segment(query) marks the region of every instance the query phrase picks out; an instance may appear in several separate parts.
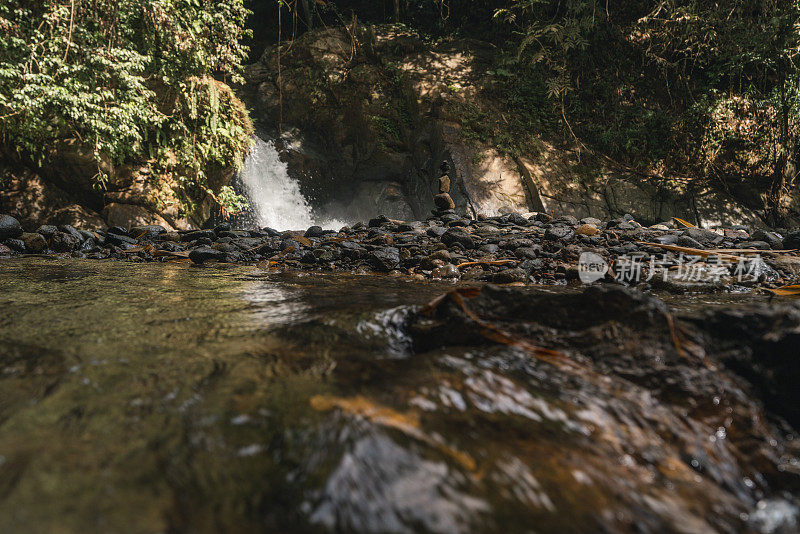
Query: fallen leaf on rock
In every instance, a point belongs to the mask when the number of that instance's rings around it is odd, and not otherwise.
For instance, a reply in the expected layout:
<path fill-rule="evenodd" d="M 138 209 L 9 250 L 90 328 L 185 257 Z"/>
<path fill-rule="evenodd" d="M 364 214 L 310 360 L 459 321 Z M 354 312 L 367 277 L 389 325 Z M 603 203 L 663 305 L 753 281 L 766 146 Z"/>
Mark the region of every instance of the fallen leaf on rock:
<path fill-rule="evenodd" d="M 797 252 L 797 249 L 777 250 L 769 249 L 771 250 L 761 249 L 715 249 L 716 252 L 725 253 L 748 254 L 765 254 L 778 255 L 790 253 Z"/>
<path fill-rule="evenodd" d="M 768 291 L 778 296 L 800 296 L 800 285 L 788 285 L 772 289 L 768 288 L 764 288 Z"/>
<path fill-rule="evenodd" d="M 689 228 L 696 228 L 696 226 L 682 219 L 675 217 L 671 218 L 677 222 L 684 227 Z"/>
<path fill-rule="evenodd" d="M 455 460 L 468 471 L 475 471 L 477 467 L 475 460 L 465 452 L 459 451 L 445 444 L 438 438 L 427 435 L 421 428 L 418 413 L 402 413 L 391 408 L 379 405 L 363 396 L 347 397 L 337 397 L 325 395 L 316 395 L 310 399 L 311 406 L 316 410 L 322 412 L 330 411 L 336 408 L 347 414 L 362 417 L 378 425 L 397 430 L 413 438 L 428 444 Z"/>
<path fill-rule="evenodd" d="M 571 360 L 563 353 L 537 346 L 520 337 L 505 331 L 485 321 L 467 307 L 464 298 L 473 298 L 481 294 L 481 289 L 476 287 L 455 289 L 435 299 L 420 311 L 424 314 L 429 314 L 437 308 L 445 299 L 449 299 L 456 303 L 467 316 L 476 323 L 479 333 L 487 339 L 503 344 L 520 348 L 541 360 L 556 366 L 569 366 L 577 368 L 582 367 Z"/>
<path fill-rule="evenodd" d="M 518 260 L 512 260 L 508 259 L 508 260 L 479 261 L 475 261 L 460 263 L 455 267 L 459 269 L 466 266 L 479 265 L 503 265 L 509 263 L 518 263 Z"/>
<path fill-rule="evenodd" d="M 636 241 L 643 245 L 656 247 L 676 252 L 681 252 L 688 255 L 699 256 L 705 258 L 712 256 L 716 256 L 722 259 L 726 259 L 734 261 L 743 261 L 749 259 L 744 257 L 725 253 L 718 250 L 710 249 L 709 250 L 692 248 L 686 247 L 641 241 Z"/>
<path fill-rule="evenodd" d="M 305 246 L 309 247 L 313 245 L 312 244 L 311 240 L 303 236 L 298 236 L 294 237 L 294 240 L 300 243 Z"/>

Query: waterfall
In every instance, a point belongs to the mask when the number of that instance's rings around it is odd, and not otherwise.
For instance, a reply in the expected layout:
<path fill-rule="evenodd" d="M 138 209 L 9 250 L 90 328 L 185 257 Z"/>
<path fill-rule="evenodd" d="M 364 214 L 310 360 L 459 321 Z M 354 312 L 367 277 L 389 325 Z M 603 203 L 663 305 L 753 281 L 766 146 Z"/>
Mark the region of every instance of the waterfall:
<path fill-rule="evenodd" d="M 300 191 L 299 183 L 289 176 L 286 164 L 279 159 L 279 155 L 272 141 L 265 141 L 256 137 L 252 151 L 246 159 L 239 177 L 243 190 L 249 201 L 252 223 L 258 227 L 270 227 L 277 230 L 303 230 L 315 224 L 336 229 L 343 225 L 338 221 L 315 222 L 311 207 Z"/>

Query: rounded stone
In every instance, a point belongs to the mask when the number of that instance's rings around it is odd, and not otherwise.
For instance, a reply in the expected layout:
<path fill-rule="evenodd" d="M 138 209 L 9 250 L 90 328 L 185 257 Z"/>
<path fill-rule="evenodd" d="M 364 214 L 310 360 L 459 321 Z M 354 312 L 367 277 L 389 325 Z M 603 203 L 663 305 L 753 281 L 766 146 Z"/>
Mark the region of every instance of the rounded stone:
<path fill-rule="evenodd" d="M 437 209 L 441 210 L 445 210 L 454 209 L 455 205 L 452 199 L 448 193 L 441 193 L 434 196 L 434 203 Z"/>
<path fill-rule="evenodd" d="M 18 220 L 8 215 L 0 215 L 0 241 L 11 238 L 17 238 L 24 232 Z"/>
<path fill-rule="evenodd" d="M 451 183 L 450 178 L 446 175 L 444 175 L 439 178 L 439 193 L 449 193 L 450 191 Z"/>

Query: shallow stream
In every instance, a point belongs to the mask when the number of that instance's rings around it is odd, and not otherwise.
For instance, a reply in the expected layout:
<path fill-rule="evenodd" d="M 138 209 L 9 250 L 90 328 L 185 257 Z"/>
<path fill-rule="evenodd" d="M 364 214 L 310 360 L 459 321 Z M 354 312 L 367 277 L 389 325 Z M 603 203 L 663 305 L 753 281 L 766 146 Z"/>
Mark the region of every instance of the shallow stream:
<path fill-rule="evenodd" d="M 439 350 L 415 355 L 402 325 L 410 312 L 453 286 L 377 276 L 273 274 L 246 267 L 195 268 L 182 264 L 140 264 L 27 257 L 0 261 L 0 532 L 519 532 L 660 531 L 704 532 L 746 530 L 789 533 L 798 515 L 791 495 L 765 494 L 756 461 L 744 461 L 719 444 L 711 444 L 710 471 L 692 470 L 698 456 L 671 454 L 660 440 L 670 431 L 688 452 L 696 441 L 721 434 L 717 427 L 660 428 L 672 421 L 621 393 L 618 407 L 593 397 L 592 388 L 563 399 L 548 381 L 556 368 L 530 365 L 519 349 L 501 348 Z M 764 299 L 759 296 L 730 295 L 672 302 L 688 312 Z"/>

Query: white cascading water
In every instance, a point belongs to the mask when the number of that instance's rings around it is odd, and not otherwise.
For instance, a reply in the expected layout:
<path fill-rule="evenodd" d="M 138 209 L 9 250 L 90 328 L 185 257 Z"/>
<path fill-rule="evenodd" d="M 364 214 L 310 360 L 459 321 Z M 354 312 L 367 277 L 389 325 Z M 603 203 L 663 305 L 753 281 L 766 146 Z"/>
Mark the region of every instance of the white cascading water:
<path fill-rule="evenodd" d="M 244 163 L 240 178 L 245 194 L 248 198 L 255 224 L 259 227 L 268 227 L 278 230 L 303 230 L 315 224 L 310 205 L 301 193 L 298 182 L 289 176 L 286 164 L 280 160 L 278 152 L 273 143 L 256 137 L 251 151 Z M 329 225 L 319 224 L 323 226 L 329 226 L 338 221 L 331 221 Z"/>

